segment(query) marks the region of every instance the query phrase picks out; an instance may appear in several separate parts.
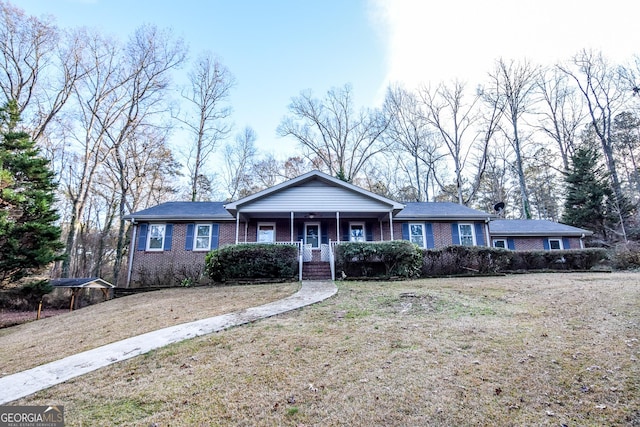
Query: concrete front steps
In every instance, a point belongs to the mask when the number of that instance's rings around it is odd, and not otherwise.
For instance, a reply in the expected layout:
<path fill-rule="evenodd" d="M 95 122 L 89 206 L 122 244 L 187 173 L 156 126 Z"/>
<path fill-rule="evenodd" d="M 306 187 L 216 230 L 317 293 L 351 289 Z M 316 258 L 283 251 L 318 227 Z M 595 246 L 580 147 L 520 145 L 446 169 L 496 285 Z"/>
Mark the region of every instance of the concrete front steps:
<path fill-rule="evenodd" d="M 330 266 L 328 262 L 303 262 L 303 267 L 302 280 L 331 280 L 331 273 Z"/>

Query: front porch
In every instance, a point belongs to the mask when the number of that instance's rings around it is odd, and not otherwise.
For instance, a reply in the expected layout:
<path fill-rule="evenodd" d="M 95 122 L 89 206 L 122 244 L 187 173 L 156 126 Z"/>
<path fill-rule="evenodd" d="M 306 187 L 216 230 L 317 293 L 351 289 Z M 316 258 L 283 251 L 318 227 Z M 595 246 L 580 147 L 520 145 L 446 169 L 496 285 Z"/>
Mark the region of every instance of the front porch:
<path fill-rule="evenodd" d="M 394 239 L 394 215 L 404 208 L 403 204 L 394 201 L 317 171 L 313 171 L 306 174 L 234 202 L 228 203 L 224 207 L 235 219 L 235 243 L 288 243 L 298 245 L 299 251 L 301 278 L 303 264 L 313 262 L 330 263 L 334 279 L 333 246 L 342 242 L 388 241 Z"/>

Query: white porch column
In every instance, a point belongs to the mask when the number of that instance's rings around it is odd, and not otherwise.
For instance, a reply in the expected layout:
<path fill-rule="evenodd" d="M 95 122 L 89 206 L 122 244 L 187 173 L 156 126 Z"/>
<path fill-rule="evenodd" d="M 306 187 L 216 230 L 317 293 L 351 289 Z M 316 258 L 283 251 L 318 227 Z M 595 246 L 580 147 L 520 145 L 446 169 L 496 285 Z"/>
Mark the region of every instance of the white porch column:
<path fill-rule="evenodd" d="M 379 220 L 380 234 L 380 241 L 384 241 L 383 224 L 383 223 L 382 219 Z"/>
<path fill-rule="evenodd" d="M 491 239 L 489 227 L 489 223 L 490 219 L 486 219 L 488 220 L 485 223 L 485 229 L 486 241 L 486 245 L 487 247 L 491 247 L 492 246 L 491 241 Z"/>
<path fill-rule="evenodd" d="M 238 211 L 237 210 L 236 217 L 236 225 L 235 242 L 236 246 L 239 242 L 239 225 L 240 221 L 239 220 L 240 216 L 240 212 Z"/>
<path fill-rule="evenodd" d="M 292 244 L 294 241 L 294 213 L 292 210 L 290 213 L 290 240 Z"/>
<path fill-rule="evenodd" d="M 390 232 L 390 237 L 392 241 L 394 240 L 393 221 L 393 211 L 392 209 L 389 213 Z"/>
<path fill-rule="evenodd" d="M 340 232 L 340 215 L 339 211 L 336 211 L 336 240 L 339 244 L 341 235 Z"/>

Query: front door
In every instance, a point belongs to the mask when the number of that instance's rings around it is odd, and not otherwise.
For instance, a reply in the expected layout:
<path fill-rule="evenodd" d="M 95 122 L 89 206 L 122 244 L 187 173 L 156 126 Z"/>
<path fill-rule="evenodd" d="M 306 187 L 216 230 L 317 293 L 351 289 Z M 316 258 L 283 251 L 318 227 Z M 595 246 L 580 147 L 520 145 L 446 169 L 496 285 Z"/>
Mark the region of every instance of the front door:
<path fill-rule="evenodd" d="M 313 249 L 318 249 L 320 246 L 320 225 L 317 223 L 305 223 L 305 244 L 310 246 Z"/>

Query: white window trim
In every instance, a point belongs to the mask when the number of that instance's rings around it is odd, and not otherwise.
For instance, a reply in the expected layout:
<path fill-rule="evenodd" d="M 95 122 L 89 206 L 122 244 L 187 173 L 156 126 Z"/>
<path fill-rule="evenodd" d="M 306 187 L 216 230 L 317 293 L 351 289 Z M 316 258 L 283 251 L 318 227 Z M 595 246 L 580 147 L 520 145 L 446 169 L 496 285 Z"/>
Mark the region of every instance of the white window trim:
<path fill-rule="evenodd" d="M 471 230 L 472 242 L 472 246 L 477 246 L 477 242 L 475 232 L 475 227 L 473 223 L 459 223 L 458 226 L 458 232 L 459 244 L 462 245 L 462 236 L 461 227 L 464 226 L 469 226 Z"/>
<path fill-rule="evenodd" d="M 349 241 L 351 242 L 355 241 L 350 239 L 352 239 L 352 234 L 353 226 L 361 226 L 362 228 L 363 234 L 362 238 L 363 238 L 362 242 L 366 242 L 366 226 L 364 222 L 350 222 L 349 225 Z"/>
<path fill-rule="evenodd" d="M 422 231 L 422 238 L 423 244 L 422 248 L 427 248 L 426 232 L 426 228 L 425 223 L 421 222 L 410 222 L 409 225 L 409 241 L 413 243 L 414 243 L 411 239 L 412 236 L 411 231 L 411 227 L 416 225 L 421 227 Z"/>
<path fill-rule="evenodd" d="M 166 235 L 167 223 L 150 223 L 148 226 L 147 232 L 146 251 L 160 252 L 165 250 L 164 249 L 166 239 Z M 150 245 L 152 233 L 151 232 L 152 227 L 157 227 L 159 226 L 163 226 L 162 239 L 162 243 L 160 248 L 151 248 Z"/>
<path fill-rule="evenodd" d="M 212 230 L 212 225 L 209 223 L 197 223 L 194 225 L 193 238 L 193 251 L 209 251 L 211 246 Z M 196 247 L 198 239 L 198 233 L 197 235 L 198 227 L 200 226 L 204 226 L 208 227 L 209 231 L 208 236 L 208 240 L 207 247 L 205 248 L 198 248 Z"/>
<path fill-rule="evenodd" d="M 260 231 L 260 227 L 263 226 L 272 226 L 273 228 L 273 240 L 269 242 L 261 242 L 262 243 L 274 243 L 277 241 L 276 236 L 276 223 L 274 222 L 260 222 L 257 224 L 256 233 L 256 242 L 260 242 L 260 239 L 259 241 Z"/>
<path fill-rule="evenodd" d="M 498 246 L 496 246 L 496 242 L 504 242 L 504 244 L 503 248 L 505 249 L 509 249 L 507 239 L 497 238 L 499 239 L 493 239 L 493 240 L 492 244 L 494 248 L 498 248 Z"/>
<path fill-rule="evenodd" d="M 564 249 L 563 240 L 560 238 L 549 238 L 548 240 L 549 250 L 562 250 Z M 559 242 L 559 248 L 557 249 L 555 249 L 551 247 L 551 243 L 552 241 L 556 241 Z"/>

